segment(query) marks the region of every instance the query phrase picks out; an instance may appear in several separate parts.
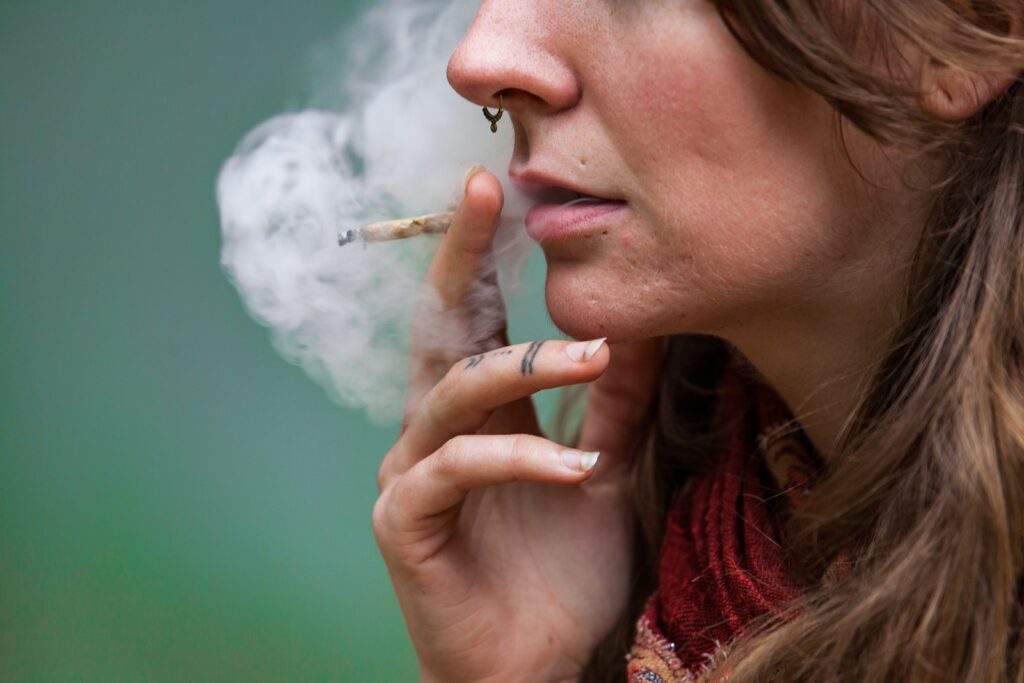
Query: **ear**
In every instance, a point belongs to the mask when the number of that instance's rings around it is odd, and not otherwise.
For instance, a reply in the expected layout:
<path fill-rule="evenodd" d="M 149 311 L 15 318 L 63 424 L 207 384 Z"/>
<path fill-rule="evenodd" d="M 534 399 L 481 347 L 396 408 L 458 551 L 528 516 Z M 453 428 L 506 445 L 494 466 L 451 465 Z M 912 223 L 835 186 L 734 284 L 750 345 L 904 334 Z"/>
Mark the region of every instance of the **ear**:
<path fill-rule="evenodd" d="M 952 122 L 969 118 L 1006 92 L 1019 76 L 1011 73 L 987 74 L 979 74 L 965 71 L 948 65 L 932 62 L 924 68 L 922 104 L 926 110 L 938 119 Z"/>

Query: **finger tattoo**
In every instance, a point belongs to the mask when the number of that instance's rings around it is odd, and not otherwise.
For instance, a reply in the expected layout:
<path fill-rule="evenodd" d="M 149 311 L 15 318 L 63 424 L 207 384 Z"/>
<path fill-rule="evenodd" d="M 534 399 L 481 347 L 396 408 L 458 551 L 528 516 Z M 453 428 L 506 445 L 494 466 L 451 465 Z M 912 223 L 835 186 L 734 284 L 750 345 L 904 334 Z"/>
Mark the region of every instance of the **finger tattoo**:
<path fill-rule="evenodd" d="M 467 369 L 473 368 L 479 365 L 486 358 L 490 356 L 497 356 L 510 355 L 514 352 L 510 349 L 499 349 L 494 351 L 475 355 L 467 359 L 465 367 Z"/>
<path fill-rule="evenodd" d="M 544 341 L 536 341 L 531 343 L 523 357 L 521 367 L 521 371 L 523 375 L 532 374 L 534 369 L 533 366 L 534 360 L 541 346 L 543 345 Z"/>

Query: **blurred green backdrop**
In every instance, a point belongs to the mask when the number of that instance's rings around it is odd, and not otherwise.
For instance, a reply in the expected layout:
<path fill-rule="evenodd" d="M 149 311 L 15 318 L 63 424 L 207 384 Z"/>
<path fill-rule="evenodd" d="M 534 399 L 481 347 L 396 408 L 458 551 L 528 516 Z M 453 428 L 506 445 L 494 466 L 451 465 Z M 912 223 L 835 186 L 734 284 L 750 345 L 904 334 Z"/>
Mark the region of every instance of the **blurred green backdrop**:
<path fill-rule="evenodd" d="M 219 239 L 213 185 L 220 164 L 245 132 L 270 115 L 305 104 L 311 48 L 330 40 L 368 1 L 185 2 L 0 0 L 0 436 L 0 681 L 182 681 L 415 680 L 415 661 L 369 527 L 378 459 L 397 433 L 332 404 L 321 389 L 274 353 L 265 330 L 248 318 L 218 265 Z M 518 340 L 554 334 L 536 303 L 531 310 L 512 309 L 512 333 Z M 541 298 L 543 262 L 535 252 L 528 267 L 526 301 Z"/>

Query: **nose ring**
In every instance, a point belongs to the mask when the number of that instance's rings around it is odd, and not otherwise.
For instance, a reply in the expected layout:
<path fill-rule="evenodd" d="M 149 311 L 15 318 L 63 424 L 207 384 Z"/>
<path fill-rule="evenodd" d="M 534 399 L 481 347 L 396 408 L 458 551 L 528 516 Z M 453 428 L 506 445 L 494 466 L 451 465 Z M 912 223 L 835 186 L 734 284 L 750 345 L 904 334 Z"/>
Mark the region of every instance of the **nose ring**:
<path fill-rule="evenodd" d="M 482 110 L 485 117 L 490 123 L 490 128 L 493 134 L 497 132 L 497 123 L 502 117 L 503 114 L 502 97 L 499 93 L 498 97 L 499 107 L 497 114 L 491 114 L 485 106 Z"/>

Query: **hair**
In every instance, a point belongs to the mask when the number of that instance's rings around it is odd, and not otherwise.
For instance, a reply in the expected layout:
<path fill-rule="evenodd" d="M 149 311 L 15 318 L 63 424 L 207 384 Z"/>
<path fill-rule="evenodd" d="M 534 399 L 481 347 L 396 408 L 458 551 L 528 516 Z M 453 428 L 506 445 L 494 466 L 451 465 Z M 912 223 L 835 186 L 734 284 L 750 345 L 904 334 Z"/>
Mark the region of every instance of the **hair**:
<path fill-rule="evenodd" d="M 1022 593 L 1024 570 L 1024 92 L 1022 88 L 1024 7 L 1020 0 L 834 0 L 827 12 L 817 0 L 715 0 L 721 18 L 748 53 L 766 70 L 821 95 L 837 113 L 882 145 L 912 150 L 923 159 L 938 159 L 941 176 L 929 190 L 931 204 L 903 294 L 901 322 L 871 371 L 834 453 L 804 504 L 790 518 L 794 554 L 808 578 L 806 592 L 782 614 L 750 625 L 731 647 L 726 662 L 729 681 L 914 680 L 1024 681 Z M 622 681 L 636 617 L 654 586 L 668 497 L 712 453 L 716 443 L 708 427 L 718 376 L 730 351 L 723 339 L 684 335 L 670 339 L 664 373 L 633 475 L 635 541 L 632 597 L 618 624 L 596 648 L 584 672 L 584 681 Z M 1017 82 L 966 120 L 941 120 L 921 105 L 920 83 L 899 74 L 906 44 L 932 63 L 974 74 L 1017 73 Z M 824 582 L 825 570 L 842 556 L 849 570 Z M 880 71 L 876 60 L 862 59 L 864 42 L 891 67 Z"/>

